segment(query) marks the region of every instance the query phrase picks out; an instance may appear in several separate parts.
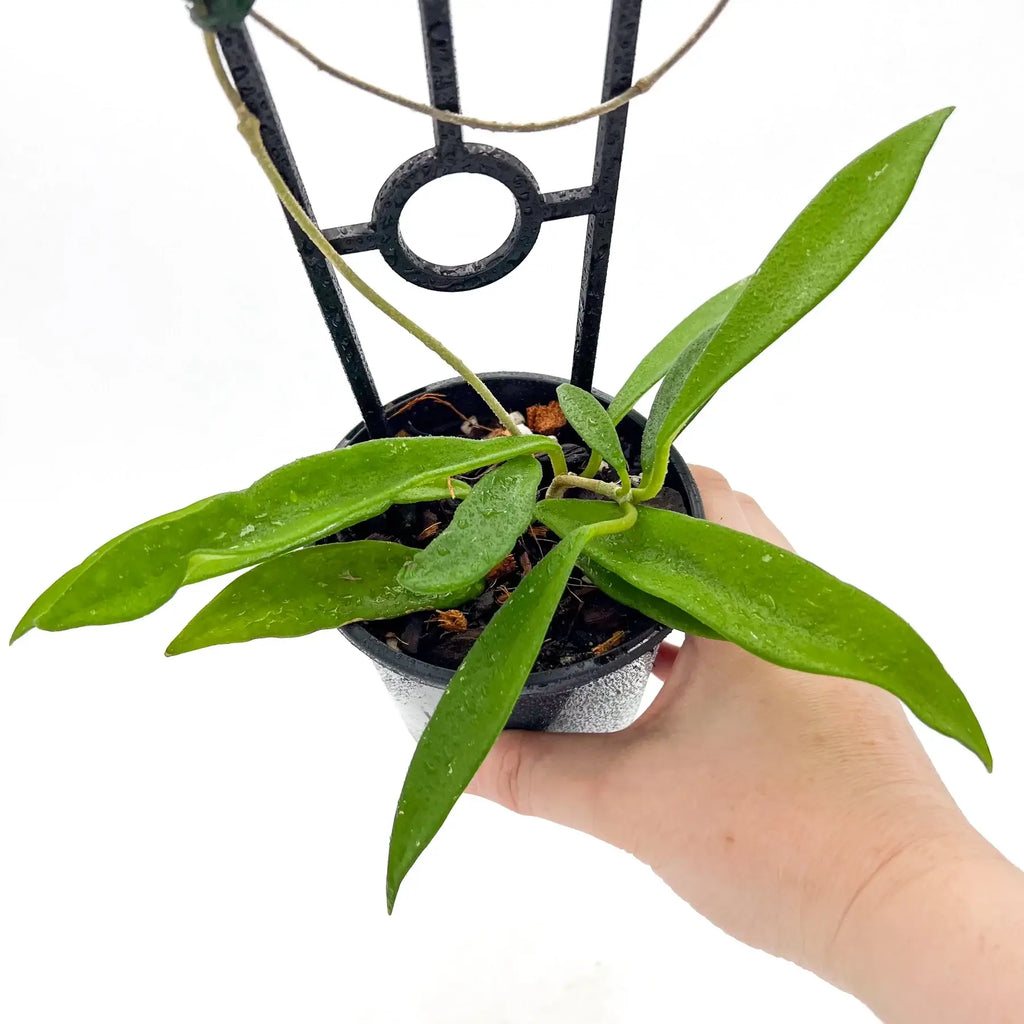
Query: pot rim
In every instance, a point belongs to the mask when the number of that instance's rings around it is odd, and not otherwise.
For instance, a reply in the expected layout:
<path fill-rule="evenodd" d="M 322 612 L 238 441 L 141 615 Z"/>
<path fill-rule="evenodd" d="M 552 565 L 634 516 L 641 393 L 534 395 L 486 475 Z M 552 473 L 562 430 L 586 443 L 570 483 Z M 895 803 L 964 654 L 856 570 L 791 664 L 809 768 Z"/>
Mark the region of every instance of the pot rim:
<path fill-rule="evenodd" d="M 597 679 L 638 659 L 660 644 L 672 632 L 671 628 L 659 624 L 649 628 L 608 654 L 551 669 L 531 671 L 522 691 L 554 693 L 579 686 Z M 457 670 L 441 667 L 393 649 L 369 631 L 363 623 L 356 622 L 338 628 L 351 643 L 374 661 L 404 675 L 440 689 L 445 688 Z M 670 473 L 674 470 L 680 484 L 680 491 L 692 515 L 703 518 L 704 512 L 699 492 L 687 465 L 673 447 L 670 458 Z M 520 380 L 552 385 L 552 390 L 568 379 L 552 375 L 517 371 L 492 371 L 478 375 L 486 383 L 500 384 Z M 384 406 L 385 415 L 421 394 L 456 386 L 469 387 L 461 377 L 455 377 L 414 389 Z M 343 447 L 365 439 L 365 424 L 361 421 L 347 433 L 337 447 Z M 625 417 L 642 431 L 647 419 L 632 409 Z M 592 392 L 605 406 L 611 402 L 611 396 L 592 388 Z"/>

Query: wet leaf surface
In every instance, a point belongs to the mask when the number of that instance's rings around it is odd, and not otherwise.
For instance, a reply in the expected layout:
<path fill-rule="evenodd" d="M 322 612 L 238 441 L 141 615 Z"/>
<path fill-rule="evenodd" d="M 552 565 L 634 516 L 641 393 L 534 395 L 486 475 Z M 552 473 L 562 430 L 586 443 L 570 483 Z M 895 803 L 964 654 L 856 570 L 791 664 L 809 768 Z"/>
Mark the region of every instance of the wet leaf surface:
<path fill-rule="evenodd" d="M 632 585 L 681 609 L 726 639 L 774 664 L 809 672 L 870 682 L 896 695 L 926 725 L 961 742 L 991 769 L 991 756 L 980 726 L 966 699 L 929 646 L 901 617 L 873 598 L 795 554 L 752 536 L 709 522 L 670 512 L 640 507 L 636 525 L 629 532 L 593 539 L 586 547 L 586 556 Z M 558 500 L 538 503 L 538 517 L 555 532 L 566 536 L 582 526 L 614 518 L 618 513 L 611 503 Z"/>
<path fill-rule="evenodd" d="M 175 655 L 214 645 L 237 643 L 266 637 L 296 637 L 366 619 L 384 619 L 423 609 L 444 608 L 461 603 L 481 587 L 425 594 L 409 591 L 398 582 L 397 576 L 412 552 L 401 545 L 374 541 L 358 541 L 345 544 L 319 545 L 280 555 L 254 568 L 230 583 L 186 625 L 168 647 L 166 654 Z"/>

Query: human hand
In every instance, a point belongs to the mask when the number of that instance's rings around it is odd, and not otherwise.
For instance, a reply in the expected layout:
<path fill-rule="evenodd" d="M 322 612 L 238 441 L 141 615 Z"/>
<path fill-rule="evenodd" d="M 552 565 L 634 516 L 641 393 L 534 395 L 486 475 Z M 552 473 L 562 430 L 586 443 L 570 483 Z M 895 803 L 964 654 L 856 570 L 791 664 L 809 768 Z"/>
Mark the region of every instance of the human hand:
<path fill-rule="evenodd" d="M 625 731 L 601 735 L 565 735 L 508 731 L 499 739 L 468 791 L 492 799 L 520 813 L 543 817 L 589 833 L 626 850 L 648 864 L 691 906 L 742 941 L 795 961 L 845 988 L 859 986 L 859 961 L 880 904 L 944 861 L 999 858 L 966 822 L 934 770 L 896 698 L 873 685 L 779 668 L 724 642 L 688 637 L 681 649 L 663 644 L 654 670 L 665 685 L 649 709 Z M 788 542 L 750 497 L 734 492 L 718 473 L 694 468 L 710 520 L 788 548 Z"/>

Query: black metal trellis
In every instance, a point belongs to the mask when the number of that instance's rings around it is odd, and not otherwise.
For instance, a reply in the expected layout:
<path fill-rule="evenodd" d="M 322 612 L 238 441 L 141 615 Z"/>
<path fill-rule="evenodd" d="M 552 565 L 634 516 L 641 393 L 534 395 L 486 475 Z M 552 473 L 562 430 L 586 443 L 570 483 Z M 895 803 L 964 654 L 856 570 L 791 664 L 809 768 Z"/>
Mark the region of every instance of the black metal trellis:
<path fill-rule="evenodd" d="M 412 283 L 431 290 L 456 291 L 473 289 L 495 282 L 516 268 L 532 250 L 544 221 L 580 216 L 588 218 L 571 380 L 587 390 L 592 384 L 604 297 L 628 108 L 627 104 L 599 118 L 592 183 L 576 188 L 543 193 L 526 165 L 501 148 L 463 141 L 461 127 L 434 120 L 434 147 L 409 158 L 388 177 L 375 199 L 370 222 L 327 229 L 323 233 L 340 254 L 378 250 L 395 272 Z M 449 267 L 426 261 L 407 247 L 398 224 L 404 206 L 418 189 L 437 178 L 460 172 L 479 173 L 496 179 L 510 190 L 517 206 L 510 236 L 493 254 L 473 262 Z M 289 217 L 288 221 L 301 258 L 371 437 L 387 433 L 379 395 L 331 265 Z M 243 101 L 261 122 L 264 142 L 275 165 L 300 204 L 313 216 L 306 192 L 250 38 L 245 26 L 220 30 L 218 37 L 228 68 Z M 419 0 L 431 105 L 458 113 L 459 95 L 449 0 Z M 642 0 L 613 0 L 601 100 L 606 101 L 626 90 L 631 83 Z"/>

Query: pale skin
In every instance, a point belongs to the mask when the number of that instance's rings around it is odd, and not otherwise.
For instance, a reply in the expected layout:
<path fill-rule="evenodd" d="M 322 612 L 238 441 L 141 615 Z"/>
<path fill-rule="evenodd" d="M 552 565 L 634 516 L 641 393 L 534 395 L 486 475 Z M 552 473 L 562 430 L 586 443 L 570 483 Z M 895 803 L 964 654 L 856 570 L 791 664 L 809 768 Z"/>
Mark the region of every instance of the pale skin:
<path fill-rule="evenodd" d="M 469 789 L 520 813 L 543 817 L 594 835 L 637 856 L 702 915 L 744 942 L 793 961 L 857 996 L 888 1024 L 1005 1024 L 1024 1021 L 1024 875 L 970 826 L 939 779 L 896 698 L 871 685 L 777 668 L 727 643 L 689 637 L 681 648 L 663 645 L 654 670 L 665 685 L 645 715 L 623 732 L 603 735 L 562 735 L 508 731 L 502 735 Z M 788 542 L 751 497 L 734 491 L 720 474 L 699 467 L 694 470 L 709 519 L 789 548 Z"/>

